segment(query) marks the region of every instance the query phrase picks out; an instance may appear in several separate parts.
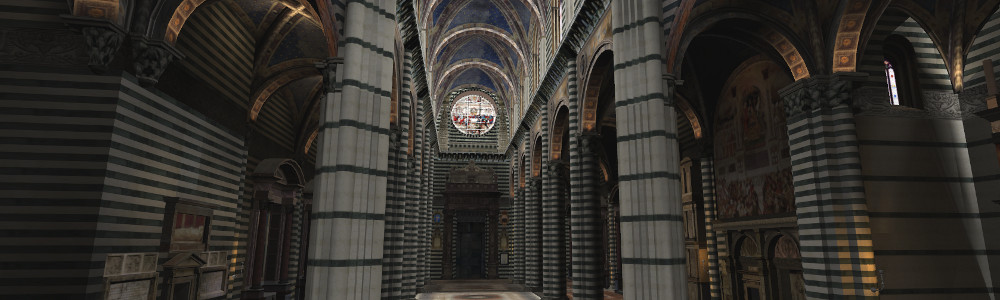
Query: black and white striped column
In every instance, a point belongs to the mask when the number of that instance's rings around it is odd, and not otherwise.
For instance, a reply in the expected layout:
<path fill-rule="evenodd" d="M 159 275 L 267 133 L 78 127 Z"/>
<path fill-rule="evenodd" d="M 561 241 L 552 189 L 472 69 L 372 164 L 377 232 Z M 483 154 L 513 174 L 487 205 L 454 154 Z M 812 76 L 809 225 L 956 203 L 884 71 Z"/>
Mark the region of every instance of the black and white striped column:
<path fill-rule="evenodd" d="M 596 185 L 596 163 L 592 146 L 600 145 L 594 139 L 593 135 L 582 135 L 581 129 L 580 108 L 581 99 L 578 88 L 577 61 L 572 59 L 568 65 L 568 84 L 569 104 L 568 129 L 572 139 L 569 144 L 570 166 L 570 222 L 572 245 L 572 290 L 574 300 L 603 299 L 603 289 L 601 285 L 603 252 L 601 242 L 599 201 L 594 189 Z"/>
<path fill-rule="evenodd" d="M 392 299 L 391 293 L 394 277 L 401 274 L 402 255 L 396 252 L 402 250 L 401 240 L 402 236 L 402 223 L 400 210 L 402 209 L 403 203 L 399 199 L 400 182 L 399 161 L 401 159 L 399 149 L 401 134 L 396 128 L 390 129 L 390 145 L 388 171 L 387 192 L 385 226 L 385 242 L 383 246 L 384 253 L 383 257 L 382 288 L 381 299 Z"/>
<path fill-rule="evenodd" d="M 616 18 L 613 18 L 613 37 L 615 88 L 619 181 L 623 291 L 625 299 L 682 299 L 687 297 L 687 276 L 685 268 L 686 257 L 683 233 L 681 190 L 679 180 L 679 156 L 676 135 L 676 115 L 666 82 L 671 80 L 662 72 L 662 29 L 660 23 L 662 3 L 656 0 L 619 0 L 612 3 Z"/>
<path fill-rule="evenodd" d="M 513 258 L 512 262 L 513 266 L 514 283 L 519 284 L 525 284 L 525 278 L 524 258 L 525 250 L 524 246 L 525 234 L 524 218 L 525 208 L 525 202 L 524 189 L 520 185 L 519 178 L 515 182 L 515 201 L 512 210 L 514 213 L 514 235 L 512 247 L 513 251 Z M 519 164 L 515 163 L 515 168 L 519 168 Z M 515 174 L 519 174 L 519 171 L 515 171 Z"/>
<path fill-rule="evenodd" d="M 316 172 L 314 181 L 316 185 L 312 217 L 306 295 L 309 299 L 378 299 L 381 292 L 388 163 L 389 137 L 391 87 L 392 81 L 392 61 L 393 37 L 381 33 L 395 29 L 395 2 L 378 0 L 373 2 L 351 2 L 346 5 L 346 15 L 350 15 L 340 49 L 344 57 L 326 60 L 323 72 L 327 80 L 327 93 L 322 105 Z"/>
<path fill-rule="evenodd" d="M 432 205 L 434 194 L 435 177 L 434 175 L 435 165 L 433 143 L 426 143 L 425 156 L 427 166 L 425 186 L 425 197 L 422 205 L 422 209 L 421 227 L 423 228 L 421 236 L 421 248 L 424 252 L 424 257 L 422 260 L 421 282 L 420 287 L 425 286 L 430 278 L 430 264 L 432 237 Z M 429 128 L 428 130 L 434 130 Z"/>
<path fill-rule="evenodd" d="M 716 209 L 714 165 L 714 158 L 710 152 L 700 158 L 701 180 L 705 219 L 705 236 L 708 255 L 708 269 L 710 292 L 710 296 L 712 300 L 717 300 L 722 298 L 720 287 L 720 272 L 718 262 L 718 255 L 716 235 L 714 228 L 714 223 L 716 220 Z"/>
<path fill-rule="evenodd" d="M 404 249 L 403 276 L 403 280 L 401 297 L 404 299 L 413 299 L 416 294 L 417 285 L 416 280 L 417 276 L 418 236 L 418 228 L 417 228 L 419 217 L 420 189 L 424 176 L 420 173 L 423 142 L 423 134 L 421 116 L 423 113 L 423 106 L 419 103 L 414 103 L 416 106 L 416 115 L 411 118 L 414 123 L 414 143 L 412 157 L 407 161 L 410 174 L 414 174 L 407 181 L 405 213 L 406 215 L 404 227 L 404 244 L 407 247 Z"/>
<path fill-rule="evenodd" d="M 411 112 L 412 102 L 410 90 L 412 83 L 411 75 L 412 69 L 412 57 L 410 52 L 404 52 L 402 79 L 402 90 L 399 94 L 399 100 L 397 113 L 398 117 L 398 129 L 395 134 L 399 135 L 398 144 L 389 154 L 396 153 L 395 166 L 395 176 L 392 190 L 396 206 L 391 218 L 393 222 L 391 227 L 387 229 L 387 234 L 391 232 L 393 236 L 392 240 L 395 244 L 392 248 L 393 268 L 388 277 L 388 295 L 383 295 L 389 299 L 403 299 L 402 295 L 406 244 L 405 236 L 405 225 L 407 221 L 406 210 L 408 195 L 408 175 L 410 170 L 409 135 L 409 127 L 411 123 Z"/>
<path fill-rule="evenodd" d="M 433 175 L 433 171 L 430 165 L 430 140 L 425 138 L 422 145 L 421 168 L 421 175 L 422 179 L 419 191 L 419 201 L 417 205 L 418 214 L 416 227 L 417 229 L 417 241 L 416 245 L 418 249 L 416 275 L 416 286 L 419 291 L 426 283 L 427 266 L 426 262 L 429 255 L 429 250 L 425 245 L 425 238 L 427 234 L 426 218 L 430 186 Z M 423 136 L 428 137 L 428 132 L 432 130 L 429 126 L 425 126 Z"/>
<path fill-rule="evenodd" d="M 541 233 L 540 184 L 541 186 L 540 178 L 534 174 L 534 166 L 535 162 L 529 159 L 525 166 L 525 173 L 528 178 L 526 179 L 525 194 L 525 236 L 524 240 L 525 256 L 525 286 L 532 291 L 538 291 L 542 289 L 541 276 Z"/>
<path fill-rule="evenodd" d="M 779 91 L 785 102 L 792 168 L 793 182 L 803 270 L 806 287 L 806 296 L 811 299 L 878 298 L 870 289 L 876 285 L 874 258 L 867 204 L 862 177 L 859 149 L 852 108 L 850 107 L 851 75 L 838 74 L 830 76 L 815 76 L 797 81 Z"/>
<path fill-rule="evenodd" d="M 542 272 L 543 276 L 542 283 L 544 300 L 566 299 L 565 266 L 562 255 L 563 245 L 561 227 L 561 208 L 558 196 L 558 187 L 556 182 L 558 178 L 557 167 L 551 160 L 551 152 L 549 138 L 549 112 L 547 108 L 542 108 L 541 115 L 541 133 L 542 165 L 540 177 L 541 181 L 541 205 L 542 217 L 541 221 L 542 229 Z"/>

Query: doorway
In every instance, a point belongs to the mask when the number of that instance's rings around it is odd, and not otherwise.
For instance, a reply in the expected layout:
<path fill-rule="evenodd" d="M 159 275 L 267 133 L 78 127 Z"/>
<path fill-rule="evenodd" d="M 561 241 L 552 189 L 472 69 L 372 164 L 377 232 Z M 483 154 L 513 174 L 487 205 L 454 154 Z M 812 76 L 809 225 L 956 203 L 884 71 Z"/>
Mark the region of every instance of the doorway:
<path fill-rule="evenodd" d="M 483 253 L 483 249 L 485 233 L 485 223 L 481 222 L 458 222 L 458 244 L 456 265 L 456 278 L 461 279 L 479 279 L 483 278 L 484 257 Z"/>

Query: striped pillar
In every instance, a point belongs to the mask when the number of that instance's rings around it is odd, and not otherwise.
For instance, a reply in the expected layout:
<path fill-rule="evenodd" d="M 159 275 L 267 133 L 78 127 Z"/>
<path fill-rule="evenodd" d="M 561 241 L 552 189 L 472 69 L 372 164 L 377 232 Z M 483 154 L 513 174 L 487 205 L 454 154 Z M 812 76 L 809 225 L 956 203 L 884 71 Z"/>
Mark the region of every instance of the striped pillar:
<path fill-rule="evenodd" d="M 601 284 L 602 260 L 599 201 L 594 190 L 596 184 L 595 159 L 591 146 L 592 135 L 585 136 L 581 135 L 580 100 L 578 85 L 578 69 L 576 60 L 571 60 L 567 66 L 569 106 L 568 129 L 573 140 L 569 142 L 570 178 L 570 234 L 572 243 L 571 260 L 573 300 L 603 299 L 603 288 Z"/>
<path fill-rule="evenodd" d="M 671 92 L 665 84 L 672 79 L 662 72 L 662 29 L 660 25 L 661 0 L 619 0 L 612 4 L 617 17 L 613 19 L 613 37 L 615 88 L 615 104 L 618 140 L 620 213 L 623 289 L 625 299 L 682 299 L 687 297 L 687 281 L 679 173 L 679 156 L 676 135 L 676 115 L 671 99 L 666 98 Z"/>
<path fill-rule="evenodd" d="M 412 299 L 415 297 L 417 288 L 416 279 L 418 247 L 417 246 L 418 238 L 417 221 L 419 217 L 420 188 L 424 177 L 420 172 L 421 163 L 419 159 L 422 157 L 423 133 L 420 118 L 423 112 L 423 105 L 415 102 L 416 108 L 416 115 L 412 117 L 412 121 L 415 122 L 413 154 L 408 161 L 411 176 L 407 182 L 406 196 L 404 232 L 404 260 L 403 267 L 404 271 L 401 298 L 406 299 Z"/>
<path fill-rule="evenodd" d="M 562 239 L 561 223 L 563 221 L 557 183 L 558 176 L 558 164 L 551 161 L 551 155 L 549 138 L 549 113 L 547 108 L 543 108 L 541 112 L 541 136 L 542 158 L 541 178 L 542 240 L 542 268 L 543 277 L 542 282 L 544 299 L 566 299 L 565 268 L 564 259 L 562 254 L 564 241 Z"/>
<path fill-rule="evenodd" d="M 423 265 L 421 274 L 423 281 L 420 287 L 424 286 L 430 278 L 430 265 L 432 230 L 432 204 L 434 196 L 434 189 L 435 179 L 434 174 L 435 166 L 435 162 L 433 158 L 435 151 L 433 151 L 431 143 L 427 143 L 425 155 L 427 162 L 427 171 L 426 192 L 423 207 L 422 217 L 420 221 L 421 227 L 423 228 L 421 238 L 421 247 L 424 252 Z"/>
<path fill-rule="evenodd" d="M 710 296 L 712 300 L 717 300 L 721 298 L 718 258 L 717 242 L 715 237 L 714 224 L 716 217 L 716 208 L 714 166 L 714 158 L 710 152 L 700 159 L 702 192 L 704 205 L 705 223 L 706 228 L 705 233 L 706 244 L 708 251 L 708 268 L 710 292 Z"/>
<path fill-rule="evenodd" d="M 416 286 L 418 293 L 425 284 L 426 278 L 425 274 L 427 257 L 429 254 L 424 242 L 426 233 L 425 221 L 426 217 L 426 207 L 428 199 L 430 180 L 431 182 L 433 176 L 428 157 L 430 156 L 429 149 L 430 140 L 426 138 L 422 145 L 421 168 L 421 175 L 422 179 L 419 191 L 419 198 L 417 206 L 417 217 L 416 224 L 417 232 L 416 236 L 417 256 L 417 265 L 415 273 L 416 279 Z M 430 126 L 425 126 L 423 134 L 425 138 L 428 136 L 428 131 L 431 130 Z"/>
<path fill-rule="evenodd" d="M 412 59 L 410 52 L 404 52 L 404 57 L 402 77 L 402 91 L 399 95 L 397 129 L 393 132 L 398 135 L 398 143 L 389 154 L 397 157 L 391 161 L 395 165 L 390 169 L 395 170 L 391 183 L 394 204 L 392 213 L 387 213 L 387 219 L 392 221 L 387 223 L 387 234 L 392 233 L 392 246 L 387 256 L 393 258 L 390 262 L 393 267 L 390 271 L 383 271 L 388 275 L 388 294 L 383 293 L 383 298 L 392 299 L 402 299 L 404 264 L 404 252 L 406 248 L 405 233 L 407 193 L 408 189 L 407 175 L 410 170 L 409 161 L 409 140 L 410 112 L 412 99 L 409 90 L 411 85 Z M 387 276 L 383 274 L 384 282 Z M 389 206 L 387 202 L 387 212 Z"/>
<path fill-rule="evenodd" d="M 572 260 L 573 300 L 598 299 L 603 299 L 603 258 L 604 254 L 601 235 L 600 203 L 595 188 L 598 183 L 597 164 L 595 148 L 600 146 L 599 136 L 591 134 L 580 135 L 576 134 L 576 141 L 570 144 L 571 192 L 571 212 Z M 571 133 L 579 130 L 578 111 L 576 101 L 570 103 L 569 125 Z"/>
<path fill-rule="evenodd" d="M 401 134 L 395 127 L 390 132 L 390 147 L 391 151 L 389 151 L 387 190 L 385 228 L 385 242 L 383 246 L 383 257 L 382 288 L 381 299 L 392 299 L 391 293 L 394 276 L 400 274 L 401 270 L 402 256 L 395 252 L 402 249 L 402 245 L 400 245 L 402 220 L 400 220 L 402 204 L 399 200 L 399 183 L 400 177 L 398 164 L 400 157 L 400 140 Z"/>
<path fill-rule="evenodd" d="M 350 17 L 340 49 L 343 57 L 325 61 L 323 72 L 327 82 L 327 94 L 322 105 L 316 175 L 314 181 L 316 185 L 311 228 L 306 295 L 307 299 L 375 299 L 381 296 L 382 269 L 388 165 L 388 157 L 376 155 L 389 152 L 389 110 L 391 91 L 387 87 L 391 86 L 393 36 L 379 33 L 395 29 L 395 5 L 392 1 L 379 0 L 372 2 L 349 2 L 345 9 Z"/>
<path fill-rule="evenodd" d="M 525 213 L 526 217 L 525 224 L 525 286 L 532 291 L 540 291 L 542 287 L 541 258 L 541 211 L 540 206 L 541 178 L 536 176 L 528 178 L 525 190 L 526 198 Z M 530 166 L 527 171 L 530 175 L 532 169 Z"/>
<path fill-rule="evenodd" d="M 806 296 L 811 299 L 877 298 L 868 288 L 875 287 L 874 259 L 867 205 L 861 174 L 861 164 L 852 108 L 849 106 L 851 83 L 847 75 L 815 76 L 797 81 L 779 91 L 785 102 L 795 196 Z"/>
<path fill-rule="evenodd" d="M 514 235 L 512 248 L 513 250 L 513 261 L 512 259 L 514 278 L 514 284 L 525 284 L 524 261 L 524 256 L 525 252 L 524 243 L 525 236 L 524 213 L 525 204 L 523 187 L 515 186 L 515 200 L 512 211 L 514 212 Z M 515 180 L 515 184 L 520 185 L 519 180 Z M 515 163 L 515 168 L 521 164 Z M 519 170 L 514 173 L 518 174 Z"/>

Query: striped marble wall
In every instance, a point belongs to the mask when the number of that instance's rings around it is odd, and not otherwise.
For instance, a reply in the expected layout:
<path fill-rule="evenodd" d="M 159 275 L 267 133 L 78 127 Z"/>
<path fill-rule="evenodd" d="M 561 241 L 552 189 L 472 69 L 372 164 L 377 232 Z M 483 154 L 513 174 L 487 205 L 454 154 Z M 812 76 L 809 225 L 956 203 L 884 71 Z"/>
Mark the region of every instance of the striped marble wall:
<path fill-rule="evenodd" d="M 0 133 L 0 170 L 2 195 L 0 199 L 0 223 L 5 234 L 0 239 L 0 262 L 3 266 L 4 278 L 0 283 L 0 298 L 15 298 L 47 289 L 48 295 L 36 295 L 41 298 L 57 298 L 71 295 L 96 294 L 103 290 L 103 262 L 91 262 L 102 203 L 106 167 L 110 157 L 109 150 L 116 113 L 120 78 L 112 76 L 95 76 L 85 69 L 55 74 L 39 68 L 6 69 L 0 73 L 0 117 L 4 126 Z M 156 251 L 154 246 L 139 251 Z M 156 225 L 157 220 L 144 225 Z"/>
<path fill-rule="evenodd" d="M 186 55 L 185 59 L 178 61 L 177 65 L 193 76 L 205 82 L 217 90 L 229 101 L 245 110 L 249 108 L 249 101 L 252 90 L 251 85 L 255 43 L 252 33 L 252 24 L 244 12 L 229 1 L 217 1 L 201 7 L 185 22 L 183 30 L 178 38 L 176 47 Z"/>
<path fill-rule="evenodd" d="M 934 43 L 924 29 L 913 19 L 902 13 L 890 10 L 885 13 L 878 22 L 864 51 L 858 71 L 869 74 L 868 83 L 885 85 L 886 81 L 882 50 L 882 44 L 887 37 L 893 34 L 905 37 L 913 46 L 918 66 L 917 72 L 921 87 L 924 91 L 941 90 L 953 90 L 943 59 Z"/>
<path fill-rule="evenodd" d="M 53 294 L 96 295 L 104 291 L 103 268 L 108 253 L 159 252 L 164 212 L 164 199 L 176 197 L 217 205 L 212 221 L 209 250 L 233 253 L 238 214 L 238 200 L 243 172 L 245 152 L 242 139 L 166 95 L 140 87 L 133 76 L 95 76 L 84 70 L 63 70 L 32 68 L 31 72 L 7 71 L 2 74 L 5 87 L 2 100 L 7 127 L 2 134 L 4 163 L 5 193 L 2 205 L 15 215 L 2 218 L 7 222 L 25 218 L 16 224 L 4 224 L 15 233 L 6 239 L 1 261 L 19 261 L 12 264 L 22 282 L 8 279 L 0 294 L 38 293 L 37 284 L 48 281 L 46 291 Z M 160 264 L 167 259 L 166 253 L 160 253 Z"/>
<path fill-rule="evenodd" d="M 102 225 L 98 230 L 106 169 L 110 156 L 110 141 L 115 121 L 121 78 L 114 76 L 96 76 L 86 68 L 88 60 L 83 38 L 66 27 L 58 15 L 68 12 L 66 1 L 27 0 L 4 3 L 0 21 L 0 49 L 4 50 L 0 58 L 0 148 L 0 231 L 5 232 L 0 238 L 0 298 L 64 299 L 72 296 L 87 295 L 94 297 L 103 291 L 103 260 L 95 262 L 92 253 L 98 231 L 103 235 L 114 234 L 115 226 Z"/>
<path fill-rule="evenodd" d="M 886 289 L 881 294 L 882 299 L 940 299 L 944 297 L 960 297 L 964 299 L 988 299 L 988 288 L 1000 286 L 1000 243 L 994 241 L 1000 221 L 1000 210 L 990 202 L 1000 196 L 1000 170 L 988 132 L 971 132 L 963 120 L 955 119 L 873 115 L 863 115 L 856 118 L 863 168 L 863 178 L 867 194 L 877 268 L 885 270 Z"/>
<path fill-rule="evenodd" d="M 165 196 L 194 200 L 217 206 L 212 222 L 209 251 L 234 251 L 240 184 L 245 154 L 242 138 L 220 127 L 196 112 L 191 112 L 181 104 L 165 95 L 141 88 L 130 75 L 125 74 L 113 133 L 102 202 L 101 216 L 116 218 L 108 223 L 109 230 L 132 233 L 113 239 L 96 239 L 94 255 L 101 253 L 102 246 L 108 246 L 106 253 L 135 252 L 147 251 L 123 251 L 115 248 L 125 245 L 141 248 L 158 246 L 162 220 L 162 202 Z M 168 258 L 161 254 L 161 259 Z"/>
<path fill-rule="evenodd" d="M 990 59 L 994 61 L 994 65 L 1000 63 L 1000 43 L 997 42 L 1000 37 L 1000 11 L 996 11 L 989 19 L 977 35 L 966 57 L 966 65 L 963 73 L 965 82 L 964 83 L 966 89 L 974 87 L 985 83 L 985 79 L 982 62 L 985 59 Z M 1000 69 L 994 67 L 994 72 L 1000 72 Z"/>

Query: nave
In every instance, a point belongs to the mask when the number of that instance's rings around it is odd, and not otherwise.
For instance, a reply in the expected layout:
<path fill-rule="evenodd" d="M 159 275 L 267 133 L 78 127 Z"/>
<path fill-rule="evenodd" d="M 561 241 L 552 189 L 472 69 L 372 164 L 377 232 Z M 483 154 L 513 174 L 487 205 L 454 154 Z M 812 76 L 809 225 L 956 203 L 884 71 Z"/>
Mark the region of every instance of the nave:
<path fill-rule="evenodd" d="M 234 299 L 395 300 L 436 299 L 656 300 L 855 299 L 920 300 L 957 299 L 996 300 L 1000 283 L 1000 93 L 1000 0 L 56 0 L 0 0 L 0 299 L 115 300 Z"/>

